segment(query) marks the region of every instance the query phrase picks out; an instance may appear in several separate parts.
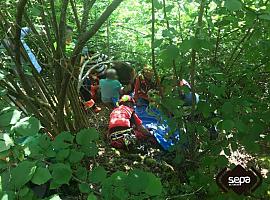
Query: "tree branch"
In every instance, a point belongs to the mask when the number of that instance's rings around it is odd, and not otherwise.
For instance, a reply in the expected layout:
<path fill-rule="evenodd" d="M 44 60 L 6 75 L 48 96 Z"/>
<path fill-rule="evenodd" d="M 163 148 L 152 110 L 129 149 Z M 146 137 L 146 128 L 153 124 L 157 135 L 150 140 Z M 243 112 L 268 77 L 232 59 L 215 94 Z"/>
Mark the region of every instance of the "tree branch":
<path fill-rule="evenodd" d="M 33 94 L 31 87 L 28 82 L 24 74 L 21 62 L 21 58 L 20 54 L 21 44 L 20 38 L 21 34 L 21 29 L 22 19 L 25 7 L 27 3 L 27 0 L 20 0 L 17 5 L 16 22 L 16 31 L 14 40 L 15 44 L 14 43 L 15 47 L 14 51 L 15 55 L 15 59 L 16 69 L 17 71 L 22 84 L 28 95 L 32 96 Z"/>
<path fill-rule="evenodd" d="M 72 64 L 73 66 L 76 62 L 78 56 L 81 52 L 85 44 L 91 37 L 95 35 L 95 34 L 108 18 L 112 13 L 120 4 L 123 0 L 113 0 L 113 1 L 106 9 L 101 16 L 97 19 L 95 23 L 90 30 L 84 33 L 78 38 L 78 42 L 76 45 L 72 54 Z"/>
<path fill-rule="evenodd" d="M 84 8 L 82 17 L 81 22 L 81 33 L 85 32 L 86 31 L 89 19 L 89 13 L 91 9 L 96 1 L 97 0 L 84 0 L 83 7 Z"/>
<path fill-rule="evenodd" d="M 78 15 L 76 6 L 74 0 L 70 0 L 70 3 L 73 11 L 74 17 L 76 24 L 78 32 L 82 31 L 81 30 L 81 28 Z"/>

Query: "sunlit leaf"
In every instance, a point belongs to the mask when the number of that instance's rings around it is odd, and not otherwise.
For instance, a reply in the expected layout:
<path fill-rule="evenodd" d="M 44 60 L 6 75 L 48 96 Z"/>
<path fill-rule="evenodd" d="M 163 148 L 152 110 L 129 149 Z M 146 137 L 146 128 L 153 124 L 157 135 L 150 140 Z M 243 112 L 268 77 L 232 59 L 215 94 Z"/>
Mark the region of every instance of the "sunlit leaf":
<path fill-rule="evenodd" d="M 19 164 L 18 165 L 18 166 L 11 170 L 11 177 L 12 181 L 14 184 L 16 188 L 20 188 L 24 185 L 29 181 L 30 181 L 34 174 L 36 169 L 35 163 L 33 162 L 28 161 L 24 161 Z"/>
<path fill-rule="evenodd" d="M 12 131 L 13 130 L 18 134 L 24 136 L 32 136 L 38 133 L 41 127 L 41 125 L 38 119 L 34 117 L 26 117 L 22 119 L 12 127 Z"/>
<path fill-rule="evenodd" d="M 5 133 L 4 134 L 0 134 L 0 152 L 6 151 L 6 150 L 10 149 L 11 146 L 14 146 L 14 142 L 13 139 L 8 135 L 10 134 Z"/>
<path fill-rule="evenodd" d="M 5 127 L 10 125 L 14 125 L 20 118 L 21 114 L 21 112 L 17 110 L 12 110 L 11 108 L 7 108 L 3 110 L 0 113 L 0 127 Z"/>

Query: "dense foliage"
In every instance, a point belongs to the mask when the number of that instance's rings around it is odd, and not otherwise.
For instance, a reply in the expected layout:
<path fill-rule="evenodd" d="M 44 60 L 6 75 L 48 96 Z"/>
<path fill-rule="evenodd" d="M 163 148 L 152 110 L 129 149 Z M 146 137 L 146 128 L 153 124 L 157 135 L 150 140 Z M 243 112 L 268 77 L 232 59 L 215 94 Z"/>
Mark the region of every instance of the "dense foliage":
<path fill-rule="evenodd" d="M 270 199 L 270 182 L 268 170 L 264 177 L 263 183 L 254 193 L 240 196 L 233 193 L 223 193 L 217 185 L 214 178 L 221 169 L 239 164 L 249 167 L 252 166 L 262 171 L 270 168 L 269 156 L 270 140 L 269 78 L 270 68 L 269 54 L 270 50 L 270 0 L 264 0 L 170 0 L 106 1 L 84 0 L 59 0 L 53 1 L 45 0 L 23 1 L 0 1 L 0 40 L 10 36 L 18 50 L 19 44 L 18 27 L 29 26 L 34 31 L 26 40 L 35 53 L 43 69 L 41 74 L 36 73 L 32 66 L 19 62 L 19 51 L 10 52 L 2 51 L 0 59 L 0 142 L 0 198 L 5 199 L 36 199 L 36 194 L 32 191 L 33 185 L 49 185 L 50 190 L 46 192 L 49 199 L 59 199 L 65 192 L 83 199 L 227 199 Z M 100 157 L 99 152 L 104 145 L 102 128 L 100 134 L 94 128 L 95 124 L 102 122 L 93 115 L 88 116 L 81 110 L 76 89 L 80 70 L 79 53 L 85 45 L 90 49 L 104 53 L 117 60 L 130 61 L 138 71 L 144 64 L 153 64 L 164 88 L 164 96 L 154 96 L 157 105 L 164 113 L 164 117 L 171 116 L 167 120 L 172 130 L 176 129 L 181 131 L 181 141 L 167 155 L 171 156 L 168 163 L 173 166 L 173 172 L 157 172 L 153 169 L 135 168 L 125 171 L 105 169 L 105 163 L 95 161 Z M 176 94 L 176 83 L 183 78 L 190 80 L 193 92 L 200 94 L 200 103 L 189 108 L 183 107 Z M 72 26 L 75 33 L 76 47 L 70 52 L 66 53 L 64 41 L 66 24 Z M 151 16 L 152 5 L 154 9 L 155 19 Z M 49 136 L 57 136 L 52 141 Z"/>

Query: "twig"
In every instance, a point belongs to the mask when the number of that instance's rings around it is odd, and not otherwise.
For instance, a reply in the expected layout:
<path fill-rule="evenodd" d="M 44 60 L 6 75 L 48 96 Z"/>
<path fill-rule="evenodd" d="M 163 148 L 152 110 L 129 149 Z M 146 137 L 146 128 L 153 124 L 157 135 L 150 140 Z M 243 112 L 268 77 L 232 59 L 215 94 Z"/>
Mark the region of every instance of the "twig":
<path fill-rule="evenodd" d="M 165 199 L 168 200 L 175 199 L 180 197 L 184 197 L 188 196 L 193 195 L 198 192 L 202 189 L 204 188 L 202 187 L 201 187 L 195 191 L 191 193 L 182 194 L 180 195 L 176 195 Z"/>

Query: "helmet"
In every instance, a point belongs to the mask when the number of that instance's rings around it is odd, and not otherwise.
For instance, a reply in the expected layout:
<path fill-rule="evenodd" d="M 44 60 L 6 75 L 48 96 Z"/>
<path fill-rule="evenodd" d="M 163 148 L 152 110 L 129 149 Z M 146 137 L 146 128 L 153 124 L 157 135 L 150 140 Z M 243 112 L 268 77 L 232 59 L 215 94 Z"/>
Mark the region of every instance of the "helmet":
<path fill-rule="evenodd" d="M 134 104 L 135 104 L 135 102 L 133 98 L 129 95 L 124 95 L 120 98 L 119 103 L 122 104 L 120 103 L 130 102 Z"/>

